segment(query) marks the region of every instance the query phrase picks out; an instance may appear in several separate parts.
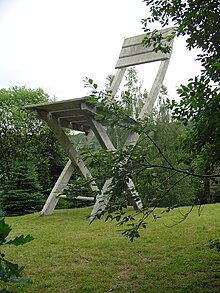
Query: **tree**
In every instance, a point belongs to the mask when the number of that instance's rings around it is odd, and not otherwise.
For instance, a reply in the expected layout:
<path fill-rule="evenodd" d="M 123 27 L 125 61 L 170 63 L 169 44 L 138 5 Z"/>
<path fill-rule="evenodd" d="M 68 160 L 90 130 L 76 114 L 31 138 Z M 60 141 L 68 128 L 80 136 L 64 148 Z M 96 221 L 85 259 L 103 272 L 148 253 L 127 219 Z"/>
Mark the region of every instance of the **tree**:
<path fill-rule="evenodd" d="M 42 191 L 39 183 L 37 174 L 34 166 L 31 162 L 27 162 L 15 161 L 12 167 L 7 179 L 3 181 L 0 201 L 1 209 L 5 212 L 7 216 L 13 216 L 22 215 L 39 211 L 42 207 L 43 200 Z"/>
<path fill-rule="evenodd" d="M 148 140 L 145 135 L 141 135 L 141 140 L 139 144 L 141 154 L 142 151 L 142 160 L 139 164 L 137 175 L 137 184 L 135 184 L 140 194 L 142 194 L 143 199 L 153 204 L 163 207 L 173 207 L 193 204 L 196 200 L 196 196 L 195 187 L 198 187 L 198 181 L 192 178 L 188 178 L 182 181 L 178 185 L 174 185 L 176 181 L 181 178 L 182 174 L 176 174 L 171 170 L 166 169 L 167 161 L 172 162 L 172 164 L 181 168 L 189 169 L 189 165 L 180 163 L 183 155 L 182 150 L 179 146 L 181 143 L 182 136 L 185 135 L 186 129 L 182 123 L 179 123 L 173 119 L 165 101 L 168 96 L 168 89 L 163 85 L 159 94 L 158 101 L 153 110 L 151 115 L 148 120 L 149 135 L 152 141 Z M 174 186 L 165 196 L 161 198 L 163 191 L 167 190 L 172 186 Z M 148 168 L 143 167 L 148 164 L 152 166 L 151 172 Z M 158 146 L 163 155 L 162 157 L 157 148 Z M 148 183 L 146 179 L 151 173 Z M 162 166 L 159 168 L 153 168 L 153 166 Z M 182 196 L 182 192 L 184 189 L 184 196 Z M 161 188 L 157 188 L 160 184 Z"/>
<path fill-rule="evenodd" d="M 144 102 L 147 98 L 148 94 L 147 91 L 142 89 L 142 86 L 143 82 L 139 80 L 138 72 L 136 68 L 134 67 L 129 67 L 125 76 L 125 82 L 124 89 L 121 93 L 121 99 L 122 103 L 127 111 L 127 113 L 133 117 L 133 118 L 137 118 L 143 106 Z"/>
<path fill-rule="evenodd" d="M 147 36 L 143 41 L 144 45 L 153 45 L 154 49 L 165 51 L 170 49 L 162 45 L 162 36 L 155 30 L 151 36 L 147 27 L 149 22 L 159 22 L 163 27 L 167 25 L 175 25 L 173 33 L 167 38 L 172 38 L 175 36 L 186 36 L 187 47 L 189 50 L 196 48 L 201 50 L 197 57 L 203 67 L 200 76 L 194 77 L 190 79 L 188 85 L 181 85 L 178 91 L 181 98 L 180 103 L 172 101 L 170 107 L 173 111 L 174 117 L 189 126 L 188 131 L 184 145 L 189 154 L 188 159 L 191 163 L 191 167 L 194 171 L 202 166 L 202 171 L 210 175 L 219 166 L 220 158 L 219 145 L 220 147 L 220 129 L 219 125 L 220 101 L 219 87 L 218 87 L 220 75 L 220 11 L 219 0 L 214 0 L 200 1 L 196 0 L 192 1 L 160 0 L 144 0 L 150 11 L 151 16 L 143 21 Z"/>
<path fill-rule="evenodd" d="M 25 110 L 25 105 L 32 103 L 46 102 L 50 97 L 41 90 L 42 89 L 34 90 L 27 89 L 24 87 L 14 87 L 10 89 L 0 89 L 0 122 L 1 164 L 0 168 L 3 174 L 7 174 L 12 162 L 18 159 L 25 159 L 29 156 L 32 145 L 32 140 L 31 142 L 30 137 L 35 137 L 40 131 L 42 126 L 42 122 L 37 119 L 34 114 L 29 112 Z"/>
<path fill-rule="evenodd" d="M 141 110 L 145 100 L 146 100 L 148 95 L 147 91 L 142 89 L 143 82 L 139 80 L 138 71 L 135 67 L 129 67 L 126 72 L 125 77 L 125 82 L 122 91 L 114 98 L 120 101 L 124 109 L 128 115 L 134 117 L 132 118 L 137 118 L 139 113 Z M 124 129 L 122 129 L 116 125 L 108 127 L 107 132 L 113 143 L 113 144 L 117 149 L 123 147 L 128 134 Z M 108 92 L 113 81 L 114 77 L 113 75 L 109 75 L 106 79 L 106 83 L 105 88 Z"/>
<path fill-rule="evenodd" d="M 155 30 L 151 33 L 147 26 L 149 22 L 160 22 L 163 27 L 170 25 L 175 26 L 173 32 L 165 38 L 171 39 L 175 36 L 187 36 L 187 49 L 197 48 L 202 50 L 197 59 L 201 61 L 203 68 L 200 76 L 192 78 L 187 85 L 182 85 L 178 90 L 182 100 L 178 103 L 172 100 L 170 107 L 173 111 L 173 115 L 177 120 L 182 121 L 188 128 L 182 148 L 187 155 L 182 158 L 182 163 L 190 164 L 188 170 L 180 169 L 175 166 L 164 154 L 162 150 L 145 130 L 145 133 L 157 149 L 166 162 L 166 166 L 163 167 L 179 173 L 179 171 L 186 176 L 193 176 L 204 179 L 205 185 L 209 184 L 212 173 L 218 171 L 220 163 L 220 154 L 219 150 L 220 142 L 220 130 L 219 125 L 220 101 L 219 86 L 218 88 L 220 73 L 220 33 L 219 29 L 220 23 L 220 8 L 218 0 L 212 0 L 202 1 L 196 0 L 192 1 L 160 0 L 144 0 L 150 10 L 151 16 L 142 21 L 147 35 L 143 41 L 143 45 L 149 46 L 150 45 L 157 51 L 167 52 L 171 49 L 164 44 L 162 34 Z M 146 227 L 145 220 L 154 213 L 154 208 L 146 210 L 140 222 L 131 224 L 131 226 L 123 233 L 132 240 L 139 235 L 138 231 L 140 227 Z M 117 214 L 116 219 L 124 223 L 129 220 L 126 216 L 121 219 Z M 177 181 L 178 184 L 184 177 L 184 176 Z M 220 175 L 212 175 L 215 178 Z"/>
<path fill-rule="evenodd" d="M 166 190 L 162 190 L 160 198 L 164 198 L 171 190 L 181 182 L 190 176 L 201 179 L 207 184 L 213 178 L 219 177 L 220 154 L 219 150 L 220 142 L 220 130 L 219 126 L 220 100 L 219 88 L 220 66 L 220 33 L 219 29 L 220 23 L 220 8 L 218 0 L 210 0 L 204 1 L 196 0 L 192 1 L 188 0 L 144 0 L 148 7 L 151 14 L 150 17 L 142 21 L 146 35 L 142 43 L 147 46 L 152 46 L 154 51 L 168 52 L 171 49 L 164 43 L 162 34 L 156 30 L 151 33 L 147 26 L 149 22 L 160 22 L 163 27 L 170 25 L 175 27 L 172 32 L 166 39 L 170 40 L 176 36 L 187 36 L 187 48 L 190 49 L 196 48 L 201 49 L 201 53 L 197 56 L 203 67 L 200 75 L 191 79 L 187 85 L 183 85 L 178 89 L 181 99 L 179 103 L 171 100 L 170 105 L 174 118 L 184 123 L 188 128 L 182 139 L 182 148 L 184 155 L 177 165 L 164 155 L 163 151 L 157 143 L 151 136 L 151 130 L 148 118 L 143 121 L 136 121 L 124 113 L 122 107 L 119 103 L 106 103 L 106 113 L 108 109 L 112 113 L 106 117 L 114 123 L 132 131 L 139 133 L 143 133 L 156 149 L 165 162 L 163 165 L 153 164 L 144 160 L 147 151 L 142 148 L 138 154 L 138 145 L 134 147 L 129 148 L 123 152 L 117 153 L 113 162 L 115 173 L 111 174 L 115 177 L 111 191 L 120 196 L 120 183 L 123 175 L 125 180 L 133 175 L 131 171 L 135 164 L 136 166 L 145 163 L 144 169 L 148 170 L 150 181 L 154 170 L 160 168 L 172 171 L 171 176 L 181 175 L 171 187 Z M 113 217 L 111 207 L 109 217 L 117 220 L 120 224 L 133 222 L 125 230 L 123 234 L 132 240 L 139 235 L 139 229 L 146 226 L 146 221 L 149 216 L 154 216 L 156 205 L 154 204 L 151 208 L 147 207 L 143 212 L 141 219 L 134 222 L 134 217 L 129 217 L 123 214 L 121 207 L 117 207 L 117 213 Z M 93 92 L 99 99 L 104 96 L 94 91 Z M 117 168 L 120 162 L 120 168 L 119 173 Z M 160 185 L 156 188 L 161 188 L 164 186 Z M 188 165 L 187 169 L 182 164 Z M 129 157 L 129 161 L 124 159 Z M 105 96 L 103 101 L 105 105 Z M 188 215 L 186 214 L 183 219 Z"/>
<path fill-rule="evenodd" d="M 25 108 L 26 105 L 47 102 L 50 100 L 49 96 L 41 89 L 29 89 L 25 87 L 13 87 L 9 89 L 1 89 L 0 92 L 0 154 L 0 172 L 3 176 L 2 181 L 7 181 L 10 177 L 11 169 L 15 162 L 18 161 L 26 163 L 31 162 L 35 166 L 39 181 L 45 193 L 49 190 L 59 174 L 64 162 L 65 155 L 48 126 L 44 124 L 41 120 L 37 118 L 35 114 Z"/>
<path fill-rule="evenodd" d="M 123 103 L 114 99 L 109 99 L 109 92 L 102 91 L 98 92 L 96 83 L 93 87 L 93 80 L 88 80 L 92 87 L 92 95 L 88 98 L 88 102 L 93 103 L 97 106 L 98 113 L 97 118 L 107 120 L 112 127 L 115 125 L 120 126 L 124 131 L 140 134 L 140 139 L 136 145 L 131 145 L 125 148 L 105 153 L 102 159 L 107 169 L 108 166 L 108 177 L 112 178 L 111 186 L 107 192 L 113 200 L 110 201 L 107 210 L 107 219 L 116 219 L 120 224 L 129 223 L 123 234 L 132 240 L 136 237 L 140 237 L 139 230 L 141 227 L 145 228 L 147 218 L 151 216 L 157 217 L 154 212 L 156 208 L 173 191 L 182 193 L 174 201 L 168 197 L 165 204 L 167 212 L 173 208 L 176 200 L 181 204 L 187 204 L 182 197 L 186 197 L 181 188 L 176 189 L 177 186 L 182 186 L 183 181 L 193 178 L 191 183 L 188 181 L 188 186 L 194 184 L 198 184 L 197 180 L 202 178 L 207 179 L 220 177 L 220 175 L 211 174 L 196 173 L 191 170 L 191 166 L 183 162 L 176 157 L 176 151 L 174 154 L 176 140 L 173 139 L 169 140 L 168 150 L 170 149 L 172 153 L 167 153 L 167 149 L 163 145 L 163 138 L 166 142 L 167 134 L 163 128 L 163 132 L 158 132 L 161 121 L 166 122 L 171 131 L 168 135 L 172 134 L 172 129 L 175 125 L 171 119 L 167 109 L 160 108 L 159 115 L 156 116 L 159 123 L 155 123 L 155 118 L 149 116 L 144 119 L 138 120 L 134 119 L 124 108 Z M 123 209 L 129 203 L 129 194 L 126 189 L 126 181 L 131 179 L 136 180 L 139 193 L 138 197 L 146 198 L 144 209 L 141 211 L 142 217 L 135 221 L 136 217 L 126 215 Z M 192 206 L 197 203 L 196 198 L 192 198 Z M 158 141 L 158 133 L 162 134 L 162 139 Z M 146 188 L 141 191 L 139 187 L 142 185 Z M 184 220 L 189 213 L 182 215 Z M 153 196 L 149 196 L 149 190 Z M 139 184 L 142 178 L 143 183 Z M 97 214 L 98 218 L 101 215 Z"/>

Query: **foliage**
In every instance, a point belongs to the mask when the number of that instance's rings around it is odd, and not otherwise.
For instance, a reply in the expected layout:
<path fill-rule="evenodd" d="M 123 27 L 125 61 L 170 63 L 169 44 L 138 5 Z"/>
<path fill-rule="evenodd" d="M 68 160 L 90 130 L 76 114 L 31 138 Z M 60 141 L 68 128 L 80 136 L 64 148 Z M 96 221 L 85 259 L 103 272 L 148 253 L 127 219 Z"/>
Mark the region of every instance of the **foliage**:
<path fill-rule="evenodd" d="M 128 223 L 134 219 L 125 217 L 122 210 L 123 205 L 126 201 L 114 207 L 110 201 L 108 218 L 115 219 L 120 224 L 127 223 L 128 227 L 123 233 L 132 240 L 139 235 L 139 229 L 146 226 L 146 221 L 153 213 L 156 206 L 173 192 L 178 194 L 180 203 L 183 198 L 181 185 L 183 181 L 188 181 L 188 186 L 196 189 L 199 202 L 202 197 L 201 193 L 202 187 L 201 180 L 203 180 L 204 189 L 208 197 L 210 180 L 220 176 L 216 170 L 219 165 L 219 101 L 219 89 L 210 82 L 217 82 L 219 76 L 218 63 L 212 64 L 213 57 L 217 63 L 216 50 L 219 39 L 214 37 L 213 46 L 204 46 L 195 38 L 200 38 L 201 34 L 196 35 L 188 30 L 188 48 L 198 47 L 201 45 L 203 52 L 198 57 L 205 69 L 201 72 L 201 77 L 197 77 L 190 81 L 187 86 L 181 86 L 178 91 L 182 98 L 179 104 L 175 101 L 169 102 L 172 110 L 173 118 L 183 122 L 186 128 L 181 124 L 181 129 L 176 139 L 165 135 L 158 141 L 158 122 L 147 117 L 141 121 L 132 117 L 131 112 L 124 111 L 123 104 L 113 99 L 108 91 L 98 92 L 97 85 L 93 86 L 93 91 L 88 101 L 93 103 L 97 103 L 98 109 L 103 109 L 96 118 L 109 121 L 112 126 L 122 127 L 123 131 L 137 133 L 140 137 L 139 143 L 114 153 L 112 162 L 113 170 L 111 174 L 113 178 L 110 193 L 114 197 L 123 197 L 126 184 L 130 177 L 134 181 L 136 176 L 140 187 L 140 178 L 144 178 L 145 186 L 151 186 L 153 195 L 151 199 L 151 204 L 145 200 L 146 205 L 141 219 L 134 223 Z M 176 35 L 185 34 L 183 27 L 190 23 L 184 23 L 184 15 L 176 19 L 175 13 L 182 13 L 181 9 L 187 6 L 186 15 L 196 2 L 189 2 L 184 1 L 183 7 L 178 5 L 183 2 L 169 1 L 144 1 L 151 6 L 152 17 L 142 22 L 146 25 L 150 21 L 160 20 L 163 25 L 167 25 L 170 16 L 175 23 L 176 27 L 166 39 L 170 40 Z M 169 51 L 169 47 L 164 46 L 162 35 L 156 31 L 152 33 L 145 27 L 148 36 L 143 40 L 143 45 L 152 45 L 155 51 L 160 50 L 164 52 Z M 178 126 L 164 110 L 162 114 L 162 118 L 168 119 L 169 130 Z M 197 16 L 205 12 L 195 9 L 191 11 Z M 172 200 L 167 205 L 167 211 L 174 207 Z M 179 20 L 183 20 L 182 26 L 177 24 Z M 215 17 L 218 6 L 213 11 Z M 93 85 L 93 80 L 88 80 L 89 84 Z M 170 138 L 172 143 L 165 145 Z M 215 70 L 209 70 L 213 64 Z M 139 196 L 144 198 L 139 189 Z M 216 36 L 218 29 L 212 33 Z M 198 203 L 194 195 L 194 203 Z M 188 215 L 182 215 L 184 220 Z M 141 138 L 145 142 L 141 145 Z M 179 146 L 179 153 L 175 152 Z M 159 192 L 159 197 L 154 195 Z M 197 30 L 196 25 L 192 28 Z M 207 45 L 206 39 L 203 43 Z"/>
<path fill-rule="evenodd" d="M 21 162 L 15 161 L 11 169 L 11 173 L 7 174 L 7 178 L 3 181 L 2 188 L 2 192 L 0 200 L 1 207 L 7 215 L 21 215 L 34 212 L 39 210 L 42 206 L 42 199 L 43 199 L 40 186 L 35 168 L 33 164 L 25 162 Z"/>
<path fill-rule="evenodd" d="M 31 147 L 29 138 L 33 137 L 39 133 L 42 126 L 42 122 L 38 120 L 34 114 L 29 111 L 25 110 L 25 105 L 32 103 L 36 103 L 48 101 L 49 97 L 41 89 L 35 90 L 26 89 L 25 87 L 13 87 L 10 89 L 0 89 L 0 128 L 1 150 L 1 169 L 4 171 L 2 172 L 7 174 L 8 168 L 15 159 L 23 159 L 29 157 L 29 148 Z"/>
<path fill-rule="evenodd" d="M 123 90 L 114 97 L 116 99 L 120 102 L 123 108 L 127 115 L 132 117 L 137 118 L 148 95 L 147 91 L 142 89 L 143 82 L 140 82 L 137 69 L 134 67 L 130 67 L 126 70 L 125 77 L 125 82 L 123 86 Z M 118 125 L 115 124 L 114 126 L 110 125 L 107 128 L 107 132 L 113 144 L 117 149 L 122 148 L 124 144 L 129 133 L 124 129 L 123 129 Z M 111 84 L 113 80 L 114 76 L 113 75 L 109 75 L 106 80 L 107 80 L 105 88 L 106 92 L 110 92 Z"/>
<path fill-rule="evenodd" d="M 24 268 L 23 266 L 19 267 L 19 265 L 10 261 L 9 261 L 5 258 L 5 254 L 0 251 L 0 280 L 6 283 L 10 282 L 23 283 L 29 283 L 32 281 L 29 279 L 21 279 L 22 273 L 22 272 Z M 0 218 L 0 246 L 9 245 L 13 245 L 17 246 L 22 245 L 31 241 L 35 238 L 29 235 L 25 236 L 23 235 L 17 236 L 13 239 L 9 240 L 7 240 L 7 238 L 12 229 L 11 230 L 11 226 L 6 223 L 5 222 L 4 218 Z M 5 289 L 2 289 L 1 292 L 10 292 Z"/>
<path fill-rule="evenodd" d="M 176 204 L 196 204 L 197 201 L 194 187 L 198 190 L 201 179 L 207 179 L 219 177 L 220 175 L 214 175 L 206 174 L 201 171 L 197 173 L 192 171 L 189 165 L 184 164 L 181 159 L 182 153 L 177 151 L 179 146 L 178 141 L 184 130 L 184 125 L 179 128 L 177 123 L 172 120 L 166 107 L 162 104 L 159 108 L 159 113 L 154 117 L 146 117 L 142 120 L 131 118 L 124 109 L 121 102 L 110 97 L 108 92 L 98 92 L 97 87 L 93 87 L 92 95 L 88 98 L 88 102 L 96 104 L 98 111 L 97 119 L 106 119 L 111 126 L 118 125 L 130 133 L 135 133 L 139 136 L 139 140 L 137 144 L 130 145 L 118 150 L 108 152 L 103 159 L 105 165 L 109 167 L 109 177 L 113 179 L 110 188 L 107 192 L 114 199 L 109 203 L 107 218 L 111 218 L 116 220 L 121 224 L 128 224 L 123 233 L 132 240 L 136 237 L 139 237 L 139 230 L 146 227 L 146 221 L 154 212 L 156 206 L 162 205 L 166 207 L 166 211 L 170 211 Z M 131 179 L 137 183 L 138 197 L 141 197 L 145 205 L 137 222 L 132 222 L 133 218 L 124 217 L 122 208 L 129 203 L 129 192 L 126 188 L 127 182 Z M 89 79 L 88 83 L 93 86 L 93 81 Z M 181 193 L 187 188 L 186 194 Z M 113 200 L 120 199 L 117 203 Z M 187 215 L 182 215 L 184 220 Z M 114 216 L 110 216 L 113 212 Z"/>
<path fill-rule="evenodd" d="M 183 124 L 175 122 L 172 118 L 165 102 L 167 89 L 163 87 L 163 92 L 159 96 L 158 102 L 148 122 L 150 140 L 143 135 L 142 140 L 139 144 L 139 148 L 138 152 L 141 159 L 139 170 L 137 173 L 136 185 L 140 194 L 145 194 L 143 201 L 147 200 L 148 204 L 155 204 L 158 206 L 170 207 L 177 206 L 190 205 L 196 202 L 196 188 L 198 189 L 199 180 L 197 179 L 188 177 L 181 181 L 177 185 L 174 183 L 181 179 L 182 175 L 163 168 L 167 166 L 168 160 L 173 165 L 179 166 L 179 168 L 189 168 L 188 164 L 180 163 L 183 154 L 180 146 L 182 136 L 185 134 L 186 130 Z M 166 190 L 170 191 L 161 199 L 161 195 Z M 152 165 L 152 169 L 148 168 L 144 168 L 144 165 Z M 162 152 L 163 156 L 159 152 L 158 147 Z M 182 190 L 184 190 L 184 196 L 182 196 Z"/>
<path fill-rule="evenodd" d="M 142 86 L 143 82 L 139 80 L 138 72 L 136 68 L 134 67 L 129 67 L 125 75 L 125 80 L 124 89 L 121 93 L 121 101 L 123 105 L 126 110 L 128 115 L 134 118 L 137 118 L 146 100 L 148 95 L 147 91 L 142 89 Z"/>
<path fill-rule="evenodd" d="M 161 50 L 161 40 L 155 29 L 153 36 L 153 38 L 149 38 L 150 35 L 147 26 L 149 22 L 159 22 L 162 26 L 173 25 L 175 28 L 175 32 L 169 38 L 182 35 L 187 37 L 186 41 L 188 50 L 195 48 L 201 49 L 202 52 L 198 55 L 198 60 L 200 60 L 205 69 L 201 72 L 203 76 L 208 76 L 215 82 L 219 82 L 219 71 L 220 67 L 219 58 L 219 37 L 220 33 L 219 31 L 220 19 L 219 15 L 220 9 L 218 0 L 212 0 L 202 1 L 196 0 L 192 1 L 160 0 L 159 1 L 153 0 L 143 0 L 150 10 L 151 16 L 144 20 L 142 20 L 145 30 L 148 34 L 143 43 L 147 42 L 154 45 L 157 50 Z"/>
<path fill-rule="evenodd" d="M 196 59 L 200 61 L 202 66 L 201 75 L 190 79 L 188 85 L 181 85 L 178 91 L 181 98 L 179 103 L 172 101 L 170 106 L 176 119 L 182 121 L 189 126 L 188 133 L 184 142 L 185 152 L 189 152 L 188 159 L 191 163 L 192 170 L 195 170 L 202 160 L 203 171 L 211 174 L 219 164 L 219 156 L 220 134 L 219 122 L 220 100 L 219 85 L 220 71 L 220 33 L 219 29 L 220 23 L 220 8 L 218 0 L 194 1 L 158 0 L 144 0 L 150 11 L 151 16 L 143 21 L 145 31 L 147 32 L 147 37 L 142 41 L 144 45 L 152 45 L 155 50 L 160 50 L 165 51 L 170 49 L 163 47 L 162 36 L 155 30 L 152 35 L 147 27 L 149 22 L 159 22 L 163 27 L 169 25 L 174 25 L 175 29 L 167 38 L 172 38 L 176 35 L 186 36 L 187 48 L 190 50 L 196 48 L 200 50 Z"/>
<path fill-rule="evenodd" d="M 0 91 L 0 142 L 1 146 L 0 151 L 0 173 L 4 174 L 4 180 L 10 177 L 11 168 L 15 161 L 28 162 L 32 162 L 36 169 L 44 192 L 46 193 L 56 179 L 63 165 L 65 157 L 63 152 L 49 128 L 41 120 L 37 118 L 35 114 L 25 108 L 26 105 L 31 104 L 35 104 L 50 101 L 49 96 L 41 89 L 29 89 L 25 87 L 14 87 L 6 89 L 2 88 Z"/>
<path fill-rule="evenodd" d="M 151 16 L 143 21 L 145 31 L 147 35 L 143 42 L 144 45 L 152 45 L 155 51 L 159 50 L 164 52 L 169 51 L 169 47 L 163 46 L 163 40 L 162 35 L 155 30 L 151 33 L 147 26 L 149 22 L 158 22 L 164 27 L 172 24 L 174 28 L 172 32 L 166 39 L 171 39 L 175 36 L 186 36 L 187 48 L 190 50 L 197 47 L 200 51 L 196 58 L 201 62 L 202 68 L 201 75 L 190 79 L 187 85 L 181 85 L 178 91 L 181 98 L 180 102 L 170 101 L 170 108 L 173 112 L 173 117 L 182 122 L 187 126 L 187 131 L 182 141 L 182 150 L 184 154 L 181 161 L 189 165 L 191 172 L 196 172 L 208 174 L 218 173 L 220 158 L 219 159 L 220 133 L 219 123 L 220 103 L 219 83 L 220 71 L 220 33 L 219 29 L 220 21 L 220 8 L 218 0 L 197 1 L 155 0 L 144 0 L 150 11 Z M 210 177 L 203 177 L 204 181 L 204 188 L 207 192 L 207 202 L 209 195 Z"/>
<path fill-rule="evenodd" d="M 187 161 L 191 163 L 192 169 L 201 168 L 202 167 L 204 172 L 213 172 L 219 166 L 220 156 L 219 147 L 220 143 L 219 139 L 220 135 L 219 119 L 220 111 L 220 100 L 219 89 L 215 88 L 213 89 L 208 80 L 205 80 L 202 76 L 200 79 L 196 77 L 193 81 L 192 79 L 187 86 L 182 86 L 178 90 L 179 95 L 184 98 L 178 103 L 173 101 L 170 107 L 173 109 L 173 117 L 184 122 L 185 125 L 189 125 L 186 138 L 183 142 L 183 147 L 188 153 Z M 204 167 L 201 166 L 201 160 Z"/>
<path fill-rule="evenodd" d="M 118 94 L 116 98 L 119 102 L 125 112 L 129 115 L 136 117 L 139 113 L 143 105 L 144 101 L 147 97 L 147 92 L 142 90 L 142 82 L 139 81 L 138 72 L 134 67 L 130 67 L 125 75 L 125 81 L 124 90 Z M 95 179 L 97 184 L 101 190 L 104 183 L 107 178 L 111 177 L 111 162 L 111 152 L 106 155 L 106 151 L 101 150 L 99 143 L 94 139 L 91 145 L 81 150 L 81 154 L 83 158 L 89 166 L 92 174 Z M 70 199 L 79 196 L 77 195 L 86 196 L 97 196 L 89 189 L 89 180 L 80 178 L 76 173 L 67 188 L 64 192 Z M 111 124 L 107 126 L 107 132 L 114 146 L 118 149 L 122 149 L 124 143 L 129 133 L 125 128 L 121 128 L 120 125 L 111 125 Z M 106 80 L 106 92 L 110 93 L 110 89 L 114 76 L 109 75 Z M 79 134 L 77 135 L 73 135 L 71 139 L 73 140 L 76 145 L 78 138 Z M 84 201 L 83 205 L 80 201 L 77 206 L 85 206 L 86 204 Z M 76 203 L 71 201 L 70 204 L 71 207 L 76 205 Z M 117 201 L 117 197 L 113 195 L 112 200 Z M 93 85 L 96 89 L 97 85 L 93 83 Z M 91 85 L 88 80 L 88 85 Z M 100 119 L 103 117 L 101 114 Z M 100 169 L 102 171 L 100 174 Z"/>

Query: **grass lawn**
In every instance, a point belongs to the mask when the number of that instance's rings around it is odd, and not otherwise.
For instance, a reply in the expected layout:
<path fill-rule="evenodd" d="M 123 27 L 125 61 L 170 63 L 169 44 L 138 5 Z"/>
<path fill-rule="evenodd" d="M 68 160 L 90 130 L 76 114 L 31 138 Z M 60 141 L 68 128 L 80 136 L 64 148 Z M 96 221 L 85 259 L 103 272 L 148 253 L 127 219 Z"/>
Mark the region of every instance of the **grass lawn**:
<path fill-rule="evenodd" d="M 14 292 L 92 292 L 96 293 L 115 292 L 127 293 L 152 292 L 220 292 L 220 253 L 210 249 L 207 244 L 209 239 L 220 238 L 220 204 L 204 205 L 201 216 L 198 216 L 198 211 L 196 207 L 185 221 L 171 228 L 172 222 L 180 216 L 179 209 L 163 214 L 161 219 L 156 220 L 150 219 L 145 230 L 141 234 L 141 238 L 131 242 L 120 233 L 114 222 L 106 222 L 97 219 L 92 225 L 88 224 L 88 216 L 90 212 L 90 208 L 66 210 L 56 210 L 52 216 L 40 217 L 38 213 L 25 216 L 6 218 L 6 222 L 12 226 L 12 236 L 23 234 L 31 234 L 35 239 L 31 242 L 22 246 L 3 247 L 2 252 L 4 252 L 9 260 L 25 266 L 23 276 L 32 278 L 33 284 L 27 285 L 10 285 L 6 287 Z M 185 207 L 180 210 L 185 213 L 189 208 Z M 6 285 L 1 284 L 1 288 Z"/>

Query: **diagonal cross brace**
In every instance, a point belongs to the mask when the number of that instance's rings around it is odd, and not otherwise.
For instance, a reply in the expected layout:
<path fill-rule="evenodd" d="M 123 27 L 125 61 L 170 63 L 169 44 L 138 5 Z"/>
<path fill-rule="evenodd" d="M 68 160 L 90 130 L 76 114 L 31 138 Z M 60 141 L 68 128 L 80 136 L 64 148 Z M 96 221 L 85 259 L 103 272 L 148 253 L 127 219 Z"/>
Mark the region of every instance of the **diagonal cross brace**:
<path fill-rule="evenodd" d="M 45 203 L 41 212 L 41 215 L 44 216 L 52 214 L 59 200 L 60 196 L 67 185 L 75 169 L 74 165 L 70 159 L 69 159 L 59 177 L 56 182 L 47 199 Z M 79 152 L 80 149 L 89 144 L 92 140 L 94 136 L 94 134 L 91 129 L 82 140 L 81 140 L 76 149 Z"/>
<path fill-rule="evenodd" d="M 69 158 L 69 160 L 57 181 L 48 198 L 42 210 L 41 215 L 48 215 L 52 213 L 59 199 L 59 196 L 67 184 L 74 170 L 74 165 L 78 168 L 82 176 L 91 180 L 90 185 L 91 190 L 96 192 L 99 190 L 90 172 L 81 158 L 79 153 L 76 149 L 72 144 L 55 117 L 51 114 L 43 111 L 38 111 L 38 116 L 48 124 L 52 130 L 57 139 L 62 146 Z M 86 141 L 82 142 L 80 146 L 88 144 L 92 140 L 93 136 L 92 130 L 88 135 Z"/>

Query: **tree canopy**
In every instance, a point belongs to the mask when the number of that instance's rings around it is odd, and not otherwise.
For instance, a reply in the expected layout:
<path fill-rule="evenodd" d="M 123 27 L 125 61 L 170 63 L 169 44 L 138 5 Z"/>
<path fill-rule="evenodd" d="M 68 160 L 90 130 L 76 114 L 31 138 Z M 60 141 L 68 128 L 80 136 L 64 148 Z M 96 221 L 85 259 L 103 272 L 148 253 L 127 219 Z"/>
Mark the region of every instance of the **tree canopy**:
<path fill-rule="evenodd" d="M 12 88 L 0 90 L 0 149 L 1 201 L 1 207 L 9 214 L 32 212 L 42 206 L 42 194 L 47 194 L 59 174 L 59 172 L 63 165 L 64 153 L 54 137 L 52 132 L 47 125 L 46 125 L 33 114 L 24 107 L 29 104 L 35 104 L 50 101 L 49 96 L 41 89 L 29 89 L 25 87 L 12 87 Z M 19 208 L 15 204 L 19 202 Z M 29 180 L 29 183 L 24 183 Z M 39 194 L 41 190 L 41 197 Z M 28 196 L 30 201 L 28 203 Z"/>
<path fill-rule="evenodd" d="M 152 15 L 143 21 L 145 31 L 149 34 L 148 23 L 158 22 L 163 26 L 171 25 L 175 27 L 173 33 L 168 38 L 176 36 L 186 36 L 187 49 L 191 50 L 195 48 L 200 49 L 200 53 L 196 57 L 201 63 L 202 67 L 201 74 L 195 77 L 192 77 L 186 85 L 181 85 L 178 90 L 179 95 L 181 99 L 179 103 L 175 101 L 170 102 L 170 107 L 173 111 L 173 116 L 177 119 L 183 121 L 188 127 L 188 135 L 183 143 L 184 149 L 189 151 L 188 161 L 191 161 L 191 166 L 193 170 L 198 166 L 200 161 L 203 160 L 203 172 L 210 173 L 218 167 L 220 163 L 220 129 L 219 125 L 220 113 L 220 95 L 219 91 L 220 69 L 220 6 L 218 0 L 211 0 L 203 1 L 195 0 L 191 1 L 173 0 L 144 0 Z M 157 31 L 153 31 L 153 37 L 146 37 L 143 41 L 143 45 L 152 44 L 156 50 L 167 50 L 163 47 L 161 36 L 158 36 Z"/>

